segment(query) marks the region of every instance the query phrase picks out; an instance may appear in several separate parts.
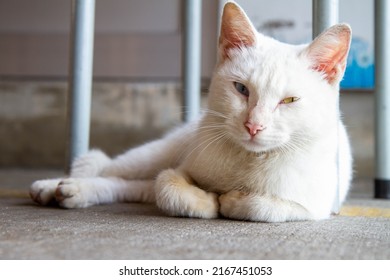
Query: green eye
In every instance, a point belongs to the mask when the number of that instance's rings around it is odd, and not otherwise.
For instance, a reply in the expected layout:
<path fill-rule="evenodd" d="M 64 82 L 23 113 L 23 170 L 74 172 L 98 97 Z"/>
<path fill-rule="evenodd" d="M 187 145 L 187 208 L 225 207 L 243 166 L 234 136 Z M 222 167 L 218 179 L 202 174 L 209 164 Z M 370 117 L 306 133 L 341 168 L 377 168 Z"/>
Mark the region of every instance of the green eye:
<path fill-rule="evenodd" d="M 288 98 L 284 98 L 280 103 L 281 104 L 287 104 L 292 103 L 299 100 L 301 98 L 297 97 L 286 97 Z"/>
<path fill-rule="evenodd" d="M 237 82 L 234 82 L 234 86 L 237 91 L 241 94 L 247 97 L 249 96 L 249 91 L 246 86 L 241 83 Z"/>

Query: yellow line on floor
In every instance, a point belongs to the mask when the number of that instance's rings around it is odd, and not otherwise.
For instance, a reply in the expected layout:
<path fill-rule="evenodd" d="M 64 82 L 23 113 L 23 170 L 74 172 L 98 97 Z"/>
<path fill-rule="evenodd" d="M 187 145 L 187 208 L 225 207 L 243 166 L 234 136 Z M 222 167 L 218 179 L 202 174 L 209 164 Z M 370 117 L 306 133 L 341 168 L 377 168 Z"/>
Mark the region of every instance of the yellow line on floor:
<path fill-rule="evenodd" d="M 28 191 L 24 190 L 20 190 L 4 189 L 0 189 L 0 198 L 29 198 L 29 194 Z"/>
<path fill-rule="evenodd" d="M 340 211 L 339 215 L 344 216 L 353 216 L 374 217 L 379 217 L 390 218 L 390 208 L 380 208 L 372 207 L 352 206 L 343 206 Z"/>

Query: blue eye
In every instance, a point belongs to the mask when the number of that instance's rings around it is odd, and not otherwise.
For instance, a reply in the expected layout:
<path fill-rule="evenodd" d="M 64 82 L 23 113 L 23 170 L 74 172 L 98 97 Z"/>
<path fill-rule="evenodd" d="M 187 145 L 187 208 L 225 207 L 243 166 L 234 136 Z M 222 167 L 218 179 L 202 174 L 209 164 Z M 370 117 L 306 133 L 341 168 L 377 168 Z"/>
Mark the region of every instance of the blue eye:
<path fill-rule="evenodd" d="M 249 91 L 246 86 L 241 83 L 237 82 L 234 82 L 235 89 L 241 94 L 247 97 L 249 96 Z"/>

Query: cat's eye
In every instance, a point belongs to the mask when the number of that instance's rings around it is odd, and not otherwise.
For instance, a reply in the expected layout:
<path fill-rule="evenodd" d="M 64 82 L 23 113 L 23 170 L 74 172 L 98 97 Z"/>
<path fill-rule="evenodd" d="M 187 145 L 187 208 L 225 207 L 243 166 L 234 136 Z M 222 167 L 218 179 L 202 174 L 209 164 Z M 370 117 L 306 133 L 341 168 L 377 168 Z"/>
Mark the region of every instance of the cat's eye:
<path fill-rule="evenodd" d="M 281 100 L 280 104 L 287 104 L 295 102 L 299 100 L 301 98 L 297 97 L 286 97 L 288 98 L 283 98 L 285 99 Z"/>
<path fill-rule="evenodd" d="M 237 82 L 234 82 L 234 86 L 237 91 L 238 92 L 243 95 L 247 97 L 249 96 L 249 91 L 247 87 L 241 83 Z"/>

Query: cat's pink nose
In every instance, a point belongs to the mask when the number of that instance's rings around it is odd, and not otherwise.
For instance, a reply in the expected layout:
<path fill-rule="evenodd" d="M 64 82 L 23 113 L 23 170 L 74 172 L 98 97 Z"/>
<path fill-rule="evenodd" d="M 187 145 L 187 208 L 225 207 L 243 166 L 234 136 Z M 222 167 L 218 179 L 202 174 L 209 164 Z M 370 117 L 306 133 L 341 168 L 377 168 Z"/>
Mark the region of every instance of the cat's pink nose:
<path fill-rule="evenodd" d="M 252 136 L 254 136 L 259 132 L 264 130 L 267 127 L 262 124 L 254 124 L 250 122 L 246 122 L 245 125 L 249 134 Z"/>

